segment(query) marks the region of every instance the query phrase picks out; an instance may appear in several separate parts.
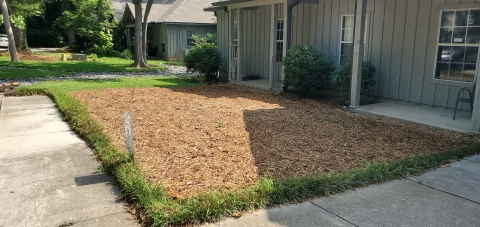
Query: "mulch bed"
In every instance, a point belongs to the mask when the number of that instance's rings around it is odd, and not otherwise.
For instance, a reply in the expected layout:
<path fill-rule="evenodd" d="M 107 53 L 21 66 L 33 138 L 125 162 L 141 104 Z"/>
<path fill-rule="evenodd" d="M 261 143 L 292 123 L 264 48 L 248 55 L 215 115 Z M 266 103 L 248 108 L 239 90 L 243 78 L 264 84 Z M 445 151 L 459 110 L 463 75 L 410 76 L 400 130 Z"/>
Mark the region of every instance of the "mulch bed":
<path fill-rule="evenodd" d="M 149 181 L 162 184 L 170 195 L 177 198 L 189 197 L 207 190 L 224 188 L 233 189 L 257 183 L 260 177 L 267 173 L 277 179 L 314 173 L 340 172 L 352 167 L 362 167 L 373 161 L 389 161 L 424 153 L 433 153 L 466 144 L 476 140 L 475 136 L 448 131 L 383 117 L 349 112 L 325 100 L 301 99 L 288 95 L 273 95 L 266 91 L 231 85 L 215 85 L 202 87 L 175 89 L 158 88 L 112 89 L 75 92 L 71 94 L 86 103 L 94 118 L 105 126 L 104 132 L 111 137 L 113 145 L 121 150 L 125 150 L 124 111 L 130 112 L 133 116 L 136 158 Z"/>
<path fill-rule="evenodd" d="M 26 60 L 41 61 L 58 61 L 62 60 L 58 57 L 47 55 L 36 54 L 30 51 L 30 52 L 17 53 L 17 54 L 21 61 L 22 60 Z M 0 56 L 10 56 L 9 52 L 4 52 L 6 53 L 0 53 Z"/>

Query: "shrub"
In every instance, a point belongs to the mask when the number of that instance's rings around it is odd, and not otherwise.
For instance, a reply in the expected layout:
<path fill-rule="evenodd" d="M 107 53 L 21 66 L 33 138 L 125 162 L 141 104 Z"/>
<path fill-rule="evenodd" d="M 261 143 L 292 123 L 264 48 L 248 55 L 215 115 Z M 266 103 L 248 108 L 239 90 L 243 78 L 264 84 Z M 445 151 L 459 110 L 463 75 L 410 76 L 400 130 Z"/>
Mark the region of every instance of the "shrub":
<path fill-rule="evenodd" d="M 103 32 L 100 32 L 98 37 L 96 41 L 97 41 L 95 45 L 90 49 L 89 50 L 90 53 L 93 53 L 102 56 L 112 57 L 116 57 L 121 56 L 119 52 L 114 50 L 113 48 L 113 44 L 112 39 L 113 41 L 113 37 L 111 34 L 107 34 Z"/>
<path fill-rule="evenodd" d="M 213 42 L 206 41 L 207 39 L 195 36 L 193 37 L 195 45 L 184 58 L 187 69 L 193 71 L 197 72 L 202 74 L 204 82 L 209 83 L 217 82 L 217 74 L 221 61 L 221 57 L 217 45 Z M 209 34 L 209 37 L 213 37 L 213 36 Z"/>
<path fill-rule="evenodd" d="M 89 55 L 89 58 L 93 59 L 91 60 L 93 61 L 97 61 L 98 57 L 96 54 L 93 53 Z"/>
<path fill-rule="evenodd" d="M 352 59 L 345 59 L 342 63 L 334 72 L 333 82 L 344 94 L 344 98 L 348 100 L 348 96 L 350 88 L 350 84 L 352 64 Z M 367 94 L 368 90 L 371 86 L 376 84 L 376 81 L 374 79 L 374 75 L 377 71 L 372 62 L 367 60 L 363 62 L 362 70 L 362 74 L 361 89 L 362 93 Z"/>
<path fill-rule="evenodd" d="M 285 74 L 284 89 L 288 88 L 288 86 L 292 86 L 298 89 L 303 95 L 312 94 L 316 91 L 319 91 L 329 87 L 330 75 L 335 69 L 334 63 L 331 57 L 327 57 L 313 47 L 302 45 L 296 45 L 289 49 L 288 52 L 287 57 L 284 58 L 282 62 Z"/>
<path fill-rule="evenodd" d="M 133 57 L 130 51 L 131 50 L 125 49 L 120 55 L 121 58 L 126 59 L 132 59 Z"/>

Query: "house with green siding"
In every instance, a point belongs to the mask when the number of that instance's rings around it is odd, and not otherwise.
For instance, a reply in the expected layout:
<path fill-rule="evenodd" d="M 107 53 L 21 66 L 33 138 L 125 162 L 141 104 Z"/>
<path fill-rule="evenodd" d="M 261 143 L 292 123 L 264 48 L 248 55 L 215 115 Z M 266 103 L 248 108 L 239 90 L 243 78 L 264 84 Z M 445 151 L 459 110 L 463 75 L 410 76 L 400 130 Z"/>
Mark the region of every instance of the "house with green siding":
<path fill-rule="evenodd" d="M 221 66 L 221 71 L 229 76 L 230 81 L 241 81 L 245 75 L 255 74 L 268 81 L 269 87 L 273 89 L 280 89 L 284 78 L 281 62 L 290 47 L 297 44 L 309 45 L 333 57 L 338 66 L 342 58 L 353 58 L 351 97 L 351 107 L 356 108 L 360 107 L 360 87 L 362 63 L 365 58 L 372 61 L 378 72 L 375 76 L 376 84 L 370 91 L 370 95 L 390 100 L 401 101 L 434 107 L 455 108 L 459 92 L 463 88 L 472 89 L 478 77 L 480 38 L 480 0 L 226 0 L 214 2 L 204 10 L 216 12 L 217 18 L 217 25 L 219 48 L 224 60 Z M 480 132 L 480 88 L 476 85 L 475 104 L 459 103 L 459 109 L 465 112 L 472 112 L 468 131 Z M 467 93 L 461 96 L 468 97 Z"/>

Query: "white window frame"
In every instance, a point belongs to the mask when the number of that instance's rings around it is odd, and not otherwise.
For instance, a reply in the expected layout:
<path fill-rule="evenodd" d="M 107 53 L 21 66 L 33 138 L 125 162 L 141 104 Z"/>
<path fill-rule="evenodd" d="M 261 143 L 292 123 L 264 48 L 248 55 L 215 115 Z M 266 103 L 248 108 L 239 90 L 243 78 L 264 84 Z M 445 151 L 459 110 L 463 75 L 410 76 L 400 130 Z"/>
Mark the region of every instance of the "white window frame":
<path fill-rule="evenodd" d="M 160 33 L 161 47 L 161 53 L 165 53 L 166 52 L 165 37 L 164 29 L 160 29 Z"/>
<path fill-rule="evenodd" d="M 283 51 L 285 43 L 285 20 L 283 19 L 277 19 L 276 23 L 276 27 L 275 32 L 276 30 L 275 37 L 276 37 L 275 42 L 275 62 L 281 62 L 283 58 Z M 277 47 L 278 45 L 278 43 L 282 43 L 282 47 L 281 51 L 278 51 Z M 283 29 L 278 29 L 278 26 L 280 22 L 283 24 Z M 282 39 L 279 39 L 278 37 L 280 33 L 279 33 L 280 31 L 282 35 Z M 280 52 L 280 59 L 278 58 L 279 54 Z"/>
<path fill-rule="evenodd" d="M 339 35 L 339 44 L 337 62 L 339 66 L 341 64 L 342 50 L 342 44 L 346 43 L 349 44 L 353 44 L 354 40 L 355 30 L 355 15 L 353 14 L 343 14 L 340 19 L 341 23 L 339 27 L 340 28 Z M 352 41 L 343 41 L 342 38 L 344 29 L 343 26 L 345 18 L 346 17 L 353 17 L 353 28 L 348 28 L 353 30 L 352 31 Z M 367 59 L 368 57 L 368 51 L 369 49 L 368 45 L 369 29 L 368 31 L 369 26 L 367 25 L 369 25 L 368 20 L 369 16 L 367 13 L 365 20 L 364 44 L 364 58 Z"/>
<path fill-rule="evenodd" d="M 439 11 L 438 26 L 436 44 L 435 48 L 434 63 L 433 74 L 432 76 L 434 81 L 440 81 L 454 83 L 473 84 L 476 79 L 477 79 L 478 75 L 478 71 L 480 59 L 480 43 L 478 44 L 472 44 L 464 43 L 458 44 L 451 42 L 453 43 L 440 43 L 440 33 L 442 26 L 441 21 L 442 23 L 442 13 L 445 11 L 452 11 L 475 10 L 480 10 L 480 8 L 476 7 L 474 8 L 468 8 L 448 9 L 444 9 Z M 477 60 L 476 65 L 475 74 L 472 82 L 467 81 L 453 80 L 444 79 L 440 78 L 436 78 L 437 69 L 438 61 L 437 56 L 438 58 L 438 50 L 440 46 L 447 46 L 474 47 L 478 47 L 479 49 L 477 56 Z M 468 35 L 468 28 L 466 32 L 466 38 Z M 464 26 L 457 26 L 460 27 L 466 27 Z M 467 28 L 469 27 L 467 23 Z M 453 36 L 452 34 L 452 38 L 453 40 Z"/>
<path fill-rule="evenodd" d="M 186 40 L 186 44 L 188 48 L 192 47 L 194 46 L 193 41 L 192 37 L 194 36 L 192 35 L 196 35 L 196 31 L 192 29 L 187 29 L 186 31 L 185 29 Z M 192 41 L 192 42 L 189 43 L 188 40 L 191 39 Z M 190 37 L 189 35 L 190 32 Z"/>

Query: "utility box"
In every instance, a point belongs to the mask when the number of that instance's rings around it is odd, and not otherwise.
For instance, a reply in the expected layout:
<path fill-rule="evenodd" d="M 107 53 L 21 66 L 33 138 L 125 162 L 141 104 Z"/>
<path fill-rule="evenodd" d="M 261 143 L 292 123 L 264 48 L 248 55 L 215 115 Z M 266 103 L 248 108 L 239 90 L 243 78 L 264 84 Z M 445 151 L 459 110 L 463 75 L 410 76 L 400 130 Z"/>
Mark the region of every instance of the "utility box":
<path fill-rule="evenodd" d="M 86 61 L 87 59 L 87 55 L 85 54 L 72 54 L 72 60 L 77 61 Z"/>

